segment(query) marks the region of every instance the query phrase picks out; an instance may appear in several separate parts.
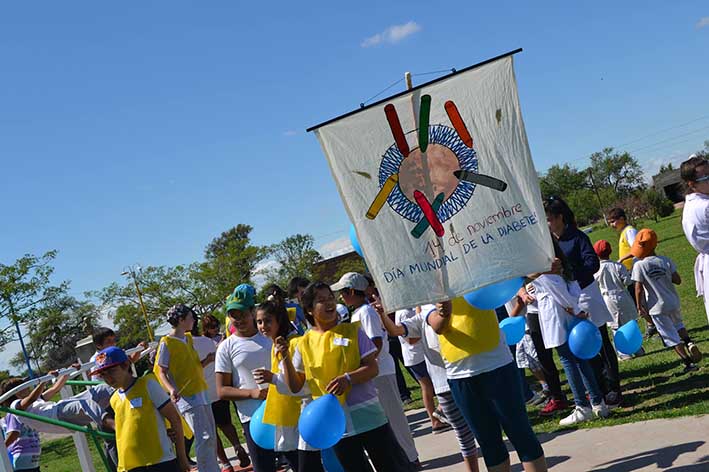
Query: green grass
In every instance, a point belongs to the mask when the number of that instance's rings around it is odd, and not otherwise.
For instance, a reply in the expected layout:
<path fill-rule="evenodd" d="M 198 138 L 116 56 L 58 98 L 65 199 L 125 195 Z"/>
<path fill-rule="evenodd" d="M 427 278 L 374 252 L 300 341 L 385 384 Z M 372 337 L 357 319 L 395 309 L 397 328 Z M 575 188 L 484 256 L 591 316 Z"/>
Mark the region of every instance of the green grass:
<path fill-rule="evenodd" d="M 654 419 L 709 414 L 709 372 L 705 360 L 700 363 L 700 370 L 686 375 L 681 375 L 682 364 L 673 350 L 664 348 L 660 340 L 655 337 L 644 345 L 648 355 L 620 363 L 621 383 L 624 390 L 623 407 L 615 410 L 610 418 L 588 422 L 572 428 L 563 428 L 558 425 L 559 417 L 545 418 L 538 415 L 539 408 L 528 408 L 530 419 L 536 432 L 553 432 L 565 429 L 592 428 Z M 697 297 L 694 285 L 693 269 L 696 253 L 688 244 L 681 230 L 681 210 L 657 222 L 651 221 L 639 222 L 634 226 L 639 229 L 646 227 L 654 229 L 658 233 L 659 242 L 657 253 L 673 259 L 683 280 L 678 290 L 682 303 L 683 318 L 690 335 L 704 353 L 709 355 L 709 329 L 702 299 Z M 79 470 L 78 459 L 70 437 L 44 443 L 40 469 L 53 472 L 75 472 Z M 617 258 L 618 234 L 609 227 L 588 234 L 593 242 L 602 239 L 608 240 L 613 248 L 612 256 Z M 423 408 L 420 389 L 414 379 L 405 370 L 405 374 L 414 401 L 406 409 Z M 94 448 L 90 444 L 97 470 L 100 466 L 100 460 Z M 243 439 L 240 426 L 232 407 L 232 419 Z M 572 398 L 568 386 L 563 384 L 568 398 Z M 223 445 L 228 446 L 228 441 L 222 436 Z M 563 379 L 563 373 L 557 358 L 557 363 Z M 534 379 L 529 377 L 530 386 L 534 384 Z"/>

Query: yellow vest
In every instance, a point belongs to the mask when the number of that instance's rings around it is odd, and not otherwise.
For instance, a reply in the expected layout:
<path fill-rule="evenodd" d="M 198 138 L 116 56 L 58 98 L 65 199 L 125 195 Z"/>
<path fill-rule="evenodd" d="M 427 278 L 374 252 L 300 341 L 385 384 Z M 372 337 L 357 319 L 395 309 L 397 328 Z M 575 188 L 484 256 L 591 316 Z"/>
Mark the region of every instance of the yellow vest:
<path fill-rule="evenodd" d="M 626 232 L 630 229 L 635 229 L 630 225 L 626 225 L 623 229 L 620 234 L 619 245 L 619 259 L 629 254 L 632 246 L 628 241 Z M 629 270 L 631 270 L 634 262 L 632 258 L 630 258 L 621 263 Z"/>
<path fill-rule="evenodd" d="M 158 379 L 160 378 L 157 374 L 160 368 L 157 362 L 159 355 L 160 349 L 168 349 L 169 355 L 169 361 L 171 366 L 169 372 L 175 382 L 175 386 L 182 396 L 189 397 L 209 389 L 204 378 L 202 366 L 198 354 L 193 346 L 193 340 L 191 334 L 187 332 L 186 337 L 186 343 L 169 336 L 164 336 L 160 341 L 153 371 Z M 168 386 L 162 385 L 166 390 Z"/>
<path fill-rule="evenodd" d="M 265 423 L 278 426 L 293 427 L 297 425 L 299 419 L 301 407 L 301 402 L 299 397 L 292 396 L 279 393 L 276 386 L 272 384 L 269 385 L 263 421 Z M 271 352 L 271 371 L 274 375 L 279 373 L 279 360 L 274 345 Z M 292 356 L 301 338 L 295 335 L 289 338 L 289 351 Z"/>
<path fill-rule="evenodd" d="M 166 454 L 160 443 L 159 426 L 155 408 L 150 397 L 147 386 L 149 380 L 156 380 L 153 376 L 149 374 L 138 379 L 123 397 L 117 391 L 111 396 L 110 403 L 115 413 L 115 421 L 116 429 L 115 433 L 118 452 L 118 472 L 122 472 L 141 467 L 157 464 Z"/>
<path fill-rule="evenodd" d="M 301 354 L 305 371 L 305 376 L 314 399 L 327 394 L 326 386 L 336 377 L 355 370 L 360 367 L 361 361 L 358 342 L 359 323 L 342 323 L 324 333 L 317 332 L 311 329 L 302 336 L 298 345 L 298 349 Z M 343 404 L 350 388 L 338 398 Z"/>
<path fill-rule="evenodd" d="M 452 312 L 448 326 L 439 337 L 442 356 L 449 362 L 456 362 L 469 356 L 491 351 L 497 347 L 500 339 L 499 326 L 494 310 L 481 310 L 472 306 L 466 302 L 464 298 L 460 297 L 452 300 Z"/>

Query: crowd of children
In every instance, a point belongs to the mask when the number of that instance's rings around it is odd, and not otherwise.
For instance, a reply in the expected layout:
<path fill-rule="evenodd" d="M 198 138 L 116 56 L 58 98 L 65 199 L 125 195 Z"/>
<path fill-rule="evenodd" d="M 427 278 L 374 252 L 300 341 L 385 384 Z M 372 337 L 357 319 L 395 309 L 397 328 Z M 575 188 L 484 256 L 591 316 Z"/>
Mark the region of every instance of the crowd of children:
<path fill-rule="evenodd" d="M 405 418 L 388 337 L 400 340 L 405 364 L 420 384 L 433 434 L 453 428 L 468 472 L 478 470 L 478 446 L 489 471 L 510 471 L 509 454 L 501 435 L 504 431 L 527 471 L 546 471 L 545 453 L 528 420 L 526 405 L 541 405 L 540 415 L 547 416 L 570 410 L 552 354 L 557 352 L 573 397 L 574 408 L 559 423 L 566 426 L 608 415 L 623 402 L 618 361 L 645 354 L 642 349 L 632 355 L 616 352 L 609 333 L 642 316 L 648 336 L 657 332 L 666 346 L 674 349 L 688 372 L 696 370 L 702 354 L 682 323 L 680 300 L 674 285 L 682 283 L 674 261 L 655 252 L 659 241 L 654 231 L 630 227 L 623 209 L 615 208 L 608 213 L 609 222 L 619 233 L 619 261 L 613 261 L 610 242 L 601 240 L 592 245 L 587 235 L 577 228 L 573 212 L 561 198 L 549 198 L 544 204 L 556 257 L 549 272 L 528 275 L 527 281 L 506 307 L 507 315 L 525 317 L 525 336 L 511 351 L 493 311 L 477 309 L 460 298 L 385 314 L 372 280 L 359 273 L 347 273 L 333 286 L 297 277 L 285 291 L 271 285 L 262 304 L 257 304 L 255 288 L 240 283 L 226 299 L 226 337 L 216 316 L 203 316 L 200 336 L 194 311 L 184 304 L 171 307 L 165 317 L 173 329 L 160 339 L 152 372 L 138 378 L 130 366 L 137 359 L 116 346 L 116 333 L 104 327 L 95 332 L 94 378 L 105 381 L 78 395 L 54 403 L 51 399 L 64 387 L 68 375 L 59 376 L 49 389 L 44 383 L 15 393 L 4 405 L 48 418 L 115 431 L 114 463 L 119 472 L 176 472 L 234 472 L 217 432 L 221 430 L 235 449 L 241 466 L 252 464 L 255 472 L 276 472 L 282 457 L 294 472 L 324 471 L 324 455 L 299 435 L 298 422 L 303 407 L 327 393 L 337 395 L 346 417 L 345 434 L 332 450 L 344 471 L 411 471 L 421 467 L 409 424 Z M 709 292 L 709 166 L 703 158 L 693 157 L 682 164 L 681 173 L 689 188 L 682 225 L 689 242 L 699 253 L 695 266 L 696 287 L 700 296 Z M 0 425 L 15 470 L 38 471 L 41 448 L 38 433 L 65 431 L 61 427 L 7 413 Z M 597 356 L 588 360 L 577 357 L 569 346 L 570 331 L 583 318 L 595 324 L 603 343 Z M 273 449 L 263 448 L 253 439 L 251 421 L 265 400 L 262 422 L 274 425 Z M 242 448 L 229 411 L 234 402 L 249 451 Z M 529 390 L 523 371 L 528 368 L 539 383 L 539 393 Z M 2 383 L 0 392 L 8 392 L 24 381 L 15 377 Z M 193 442 L 196 464 L 188 456 Z"/>

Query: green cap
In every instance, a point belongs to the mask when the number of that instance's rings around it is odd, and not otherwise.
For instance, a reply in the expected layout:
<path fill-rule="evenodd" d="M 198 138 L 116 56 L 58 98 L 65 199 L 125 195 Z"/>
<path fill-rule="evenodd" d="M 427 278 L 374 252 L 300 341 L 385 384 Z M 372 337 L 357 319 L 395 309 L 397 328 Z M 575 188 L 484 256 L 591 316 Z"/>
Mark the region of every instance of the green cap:
<path fill-rule="evenodd" d="M 226 300 L 226 308 L 227 312 L 231 310 L 248 310 L 255 306 L 255 288 L 248 284 L 240 284 L 234 289 L 233 293 L 228 296 Z"/>

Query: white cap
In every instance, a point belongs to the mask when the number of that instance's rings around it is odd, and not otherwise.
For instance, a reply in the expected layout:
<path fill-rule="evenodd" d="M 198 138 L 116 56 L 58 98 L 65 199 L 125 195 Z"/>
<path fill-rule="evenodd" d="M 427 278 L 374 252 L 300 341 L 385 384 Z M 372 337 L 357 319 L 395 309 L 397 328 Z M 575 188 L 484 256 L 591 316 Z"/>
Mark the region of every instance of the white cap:
<path fill-rule="evenodd" d="M 352 289 L 360 291 L 365 291 L 369 286 L 369 281 L 362 275 L 358 273 L 354 272 L 350 272 L 344 274 L 337 283 L 330 286 L 331 290 L 335 292 L 345 289 Z"/>

